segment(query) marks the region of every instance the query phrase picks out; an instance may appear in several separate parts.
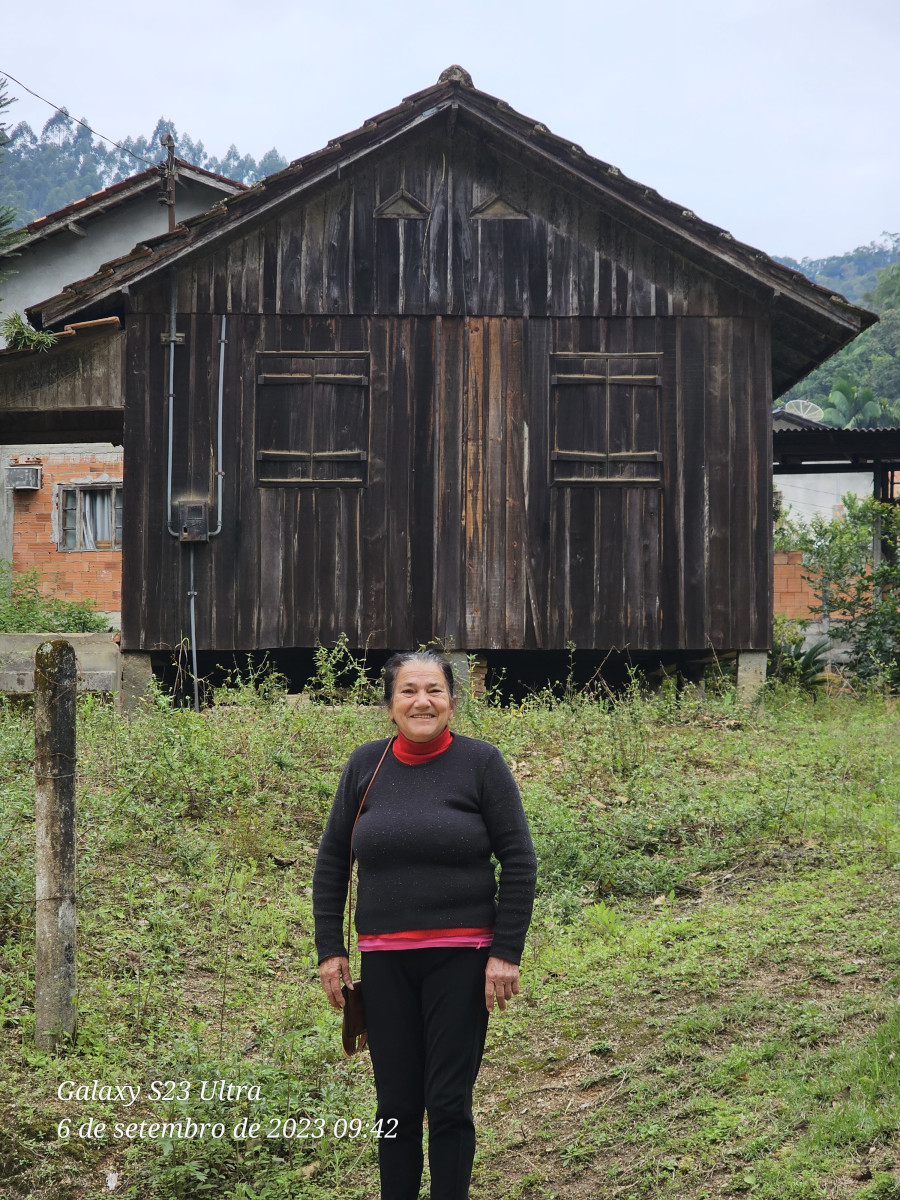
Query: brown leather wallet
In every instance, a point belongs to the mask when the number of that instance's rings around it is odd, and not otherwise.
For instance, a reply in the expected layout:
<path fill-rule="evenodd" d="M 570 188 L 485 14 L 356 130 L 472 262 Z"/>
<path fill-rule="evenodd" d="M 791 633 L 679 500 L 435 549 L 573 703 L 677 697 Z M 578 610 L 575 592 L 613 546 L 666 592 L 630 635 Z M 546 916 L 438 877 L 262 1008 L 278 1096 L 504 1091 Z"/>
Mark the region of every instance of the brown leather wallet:
<path fill-rule="evenodd" d="M 345 984 L 340 989 L 345 1002 L 342 1012 L 342 1042 L 344 1054 L 349 1058 L 366 1048 L 367 1042 L 366 1020 L 361 981 L 355 980 L 351 991 Z"/>

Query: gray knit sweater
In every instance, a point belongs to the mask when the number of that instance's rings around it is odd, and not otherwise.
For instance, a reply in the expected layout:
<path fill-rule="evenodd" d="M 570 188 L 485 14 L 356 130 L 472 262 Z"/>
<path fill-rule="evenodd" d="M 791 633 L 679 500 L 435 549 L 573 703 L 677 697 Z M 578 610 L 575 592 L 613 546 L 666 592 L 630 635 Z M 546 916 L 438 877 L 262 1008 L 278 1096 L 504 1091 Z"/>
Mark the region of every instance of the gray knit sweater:
<path fill-rule="evenodd" d="M 359 875 L 354 926 L 359 934 L 374 935 L 411 930 L 495 926 L 491 954 L 518 964 L 532 911 L 536 877 L 536 859 L 517 785 L 499 750 L 487 743 L 456 734 L 447 750 L 425 763 L 407 766 L 389 752 L 371 788 L 352 839 Z M 344 769 L 318 851 L 313 884 L 315 937 L 319 959 L 346 954 L 343 915 L 347 892 L 351 831 L 361 798 L 386 745 L 383 740 L 362 745 L 352 753 Z M 502 867 L 498 890 L 492 854 Z"/>

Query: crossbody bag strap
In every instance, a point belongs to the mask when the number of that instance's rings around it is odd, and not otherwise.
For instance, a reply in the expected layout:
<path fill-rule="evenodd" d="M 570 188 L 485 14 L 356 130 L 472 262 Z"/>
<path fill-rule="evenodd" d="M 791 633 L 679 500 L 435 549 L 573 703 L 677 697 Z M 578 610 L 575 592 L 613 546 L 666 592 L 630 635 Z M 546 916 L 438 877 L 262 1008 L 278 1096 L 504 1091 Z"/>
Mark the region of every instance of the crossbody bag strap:
<path fill-rule="evenodd" d="M 347 926 L 347 947 L 349 956 L 351 948 L 352 894 L 353 875 L 352 871 L 354 858 L 353 849 L 353 835 L 370 789 L 395 739 L 395 735 L 388 739 L 387 745 L 369 781 L 362 798 L 351 830 L 350 841 L 348 907 Z"/>

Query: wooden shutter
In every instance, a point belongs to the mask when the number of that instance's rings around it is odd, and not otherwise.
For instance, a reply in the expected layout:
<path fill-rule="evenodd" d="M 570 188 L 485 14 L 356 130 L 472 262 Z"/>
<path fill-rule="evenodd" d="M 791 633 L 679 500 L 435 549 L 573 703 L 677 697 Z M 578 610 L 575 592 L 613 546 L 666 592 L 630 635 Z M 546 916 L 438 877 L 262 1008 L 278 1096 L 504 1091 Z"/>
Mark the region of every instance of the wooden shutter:
<path fill-rule="evenodd" d="M 661 356 L 655 353 L 611 354 L 568 353 L 551 355 L 550 394 L 550 421 L 551 433 L 550 466 L 552 484 L 566 486 L 662 486 L 662 464 L 660 418 Z"/>
<path fill-rule="evenodd" d="M 366 353 L 333 352 L 329 353 L 259 354 L 257 360 L 256 419 L 256 449 L 257 483 L 262 486 L 360 487 L 365 485 L 368 439 L 369 360 Z"/>

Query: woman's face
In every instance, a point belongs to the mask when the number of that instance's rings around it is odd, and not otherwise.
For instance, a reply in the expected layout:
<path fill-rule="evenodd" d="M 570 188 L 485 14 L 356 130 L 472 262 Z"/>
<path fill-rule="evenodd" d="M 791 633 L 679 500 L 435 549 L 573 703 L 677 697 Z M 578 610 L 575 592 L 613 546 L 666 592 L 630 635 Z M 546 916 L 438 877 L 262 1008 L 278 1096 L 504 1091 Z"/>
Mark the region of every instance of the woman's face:
<path fill-rule="evenodd" d="M 412 741 L 419 742 L 429 741 L 443 732 L 452 717 L 455 705 L 449 693 L 443 671 L 438 665 L 413 662 L 401 666 L 396 675 L 392 699 L 388 711 L 399 731 Z"/>

